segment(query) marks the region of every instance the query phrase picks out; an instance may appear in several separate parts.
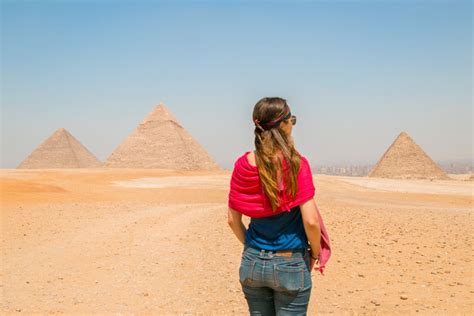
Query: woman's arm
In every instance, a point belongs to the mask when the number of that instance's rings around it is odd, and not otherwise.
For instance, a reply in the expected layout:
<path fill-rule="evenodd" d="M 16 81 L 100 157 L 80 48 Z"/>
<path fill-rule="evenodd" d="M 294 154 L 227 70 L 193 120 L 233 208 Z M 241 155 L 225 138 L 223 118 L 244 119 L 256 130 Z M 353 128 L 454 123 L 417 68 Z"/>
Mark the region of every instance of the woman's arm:
<path fill-rule="evenodd" d="M 317 213 L 316 204 L 313 198 L 300 205 L 300 208 L 302 216 L 305 231 L 311 247 L 311 253 L 312 257 L 318 257 L 320 252 L 320 242 L 321 236 L 319 218 Z"/>
<path fill-rule="evenodd" d="M 228 223 L 233 232 L 242 244 L 246 243 L 245 242 L 245 235 L 246 229 L 242 221 L 242 214 L 230 208 L 228 208 Z"/>

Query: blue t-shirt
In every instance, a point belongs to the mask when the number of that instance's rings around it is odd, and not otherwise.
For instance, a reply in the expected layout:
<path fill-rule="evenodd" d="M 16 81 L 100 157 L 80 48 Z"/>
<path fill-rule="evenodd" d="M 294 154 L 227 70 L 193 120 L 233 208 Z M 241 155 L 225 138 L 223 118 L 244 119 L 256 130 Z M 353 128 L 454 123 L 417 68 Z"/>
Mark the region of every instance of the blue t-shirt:
<path fill-rule="evenodd" d="M 299 205 L 292 208 L 290 212 L 283 212 L 273 216 L 261 218 L 252 218 L 245 236 L 245 245 L 255 248 L 275 251 L 278 250 L 295 249 L 308 248 L 308 241 L 306 236 Z"/>

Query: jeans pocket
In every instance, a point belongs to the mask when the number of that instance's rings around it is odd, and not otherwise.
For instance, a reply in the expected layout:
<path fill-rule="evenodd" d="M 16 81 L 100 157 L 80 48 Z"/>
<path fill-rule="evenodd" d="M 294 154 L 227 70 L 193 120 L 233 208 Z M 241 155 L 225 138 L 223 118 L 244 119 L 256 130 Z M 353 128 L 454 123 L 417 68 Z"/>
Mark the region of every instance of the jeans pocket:
<path fill-rule="evenodd" d="M 255 263 L 255 261 L 251 261 L 243 259 L 240 266 L 239 271 L 239 280 L 242 285 L 250 285 L 252 282 L 252 276 Z"/>
<path fill-rule="evenodd" d="M 291 292 L 297 292 L 303 290 L 305 286 L 305 274 L 306 264 L 303 259 L 295 261 L 296 260 L 289 261 L 285 261 L 275 264 L 274 269 L 274 274 L 276 286 L 281 290 Z"/>

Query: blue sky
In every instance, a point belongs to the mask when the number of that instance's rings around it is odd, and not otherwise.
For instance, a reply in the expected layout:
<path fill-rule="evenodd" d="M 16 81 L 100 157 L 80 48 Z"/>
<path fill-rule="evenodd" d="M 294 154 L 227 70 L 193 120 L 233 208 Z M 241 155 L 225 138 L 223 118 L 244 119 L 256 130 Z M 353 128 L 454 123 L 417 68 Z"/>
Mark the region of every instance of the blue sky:
<path fill-rule="evenodd" d="M 293 132 L 297 148 L 310 159 L 312 166 L 334 163 L 375 163 L 399 133 L 405 130 L 435 161 L 472 159 L 472 2 L 466 1 L 147 1 L 3 1 L 1 15 L 1 62 L 2 168 L 14 168 L 59 127 L 64 127 L 102 161 L 132 132 L 140 121 L 162 100 L 185 127 L 223 167 L 230 168 L 236 157 L 253 148 L 252 108 L 262 96 L 280 96 L 286 98 L 298 120 Z"/>

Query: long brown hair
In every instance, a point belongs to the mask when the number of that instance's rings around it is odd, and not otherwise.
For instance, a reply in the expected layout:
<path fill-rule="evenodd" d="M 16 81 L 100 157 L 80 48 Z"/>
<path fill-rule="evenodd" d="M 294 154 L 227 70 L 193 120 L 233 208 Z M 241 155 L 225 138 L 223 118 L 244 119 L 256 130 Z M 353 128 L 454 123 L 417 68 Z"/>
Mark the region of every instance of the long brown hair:
<path fill-rule="evenodd" d="M 280 123 L 290 111 L 289 107 L 285 99 L 277 97 L 264 97 L 255 104 L 253 112 L 253 120 L 255 124 L 255 157 L 263 189 L 270 201 L 273 212 L 280 205 L 278 196 L 279 188 L 279 181 L 285 182 L 286 193 L 292 197 L 296 196 L 297 188 L 297 176 L 299 169 L 301 160 L 299 154 L 296 150 L 291 135 L 287 135 L 284 130 L 280 128 Z M 282 172 L 282 158 L 289 162 L 288 175 Z"/>

